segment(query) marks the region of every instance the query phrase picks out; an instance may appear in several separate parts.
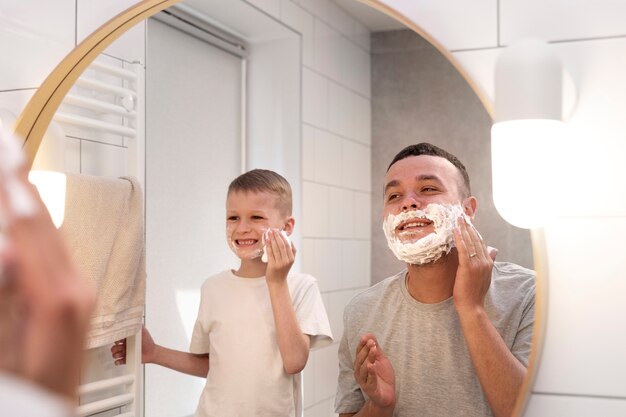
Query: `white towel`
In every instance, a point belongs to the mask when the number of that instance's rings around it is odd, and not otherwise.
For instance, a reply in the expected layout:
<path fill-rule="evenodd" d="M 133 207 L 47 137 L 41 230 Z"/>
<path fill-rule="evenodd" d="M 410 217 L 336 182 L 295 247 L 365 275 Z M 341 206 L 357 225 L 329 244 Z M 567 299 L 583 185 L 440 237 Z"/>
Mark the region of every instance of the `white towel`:
<path fill-rule="evenodd" d="M 67 174 L 67 183 L 65 219 L 60 229 L 67 242 L 73 257 L 84 276 L 97 285 L 98 293 L 97 306 L 87 338 L 87 348 L 106 345 L 136 333 L 141 328 L 145 297 L 145 265 L 144 220 L 142 192 L 136 178 L 126 177 L 117 179 L 75 174 Z"/>

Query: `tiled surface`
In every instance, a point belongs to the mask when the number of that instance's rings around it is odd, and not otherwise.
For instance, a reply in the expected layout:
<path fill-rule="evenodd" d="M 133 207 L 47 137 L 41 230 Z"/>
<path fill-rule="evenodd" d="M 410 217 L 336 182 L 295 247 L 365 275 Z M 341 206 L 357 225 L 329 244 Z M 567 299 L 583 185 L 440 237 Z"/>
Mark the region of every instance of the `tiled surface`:
<path fill-rule="evenodd" d="M 343 241 L 334 239 L 304 238 L 302 250 L 303 265 L 302 269 L 307 273 L 313 275 L 317 280 L 320 291 L 325 292 L 340 290 L 342 287 L 342 268 L 337 266 L 342 264 L 342 249 Z"/>
<path fill-rule="evenodd" d="M 322 128 L 327 128 L 328 124 L 328 113 L 327 109 L 328 103 L 328 80 L 319 74 L 305 67 L 302 72 L 303 94 L 303 112 L 302 116 L 304 122 Z"/>
<path fill-rule="evenodd" d="M 268 14 L 276 18 L 280 18 L 281 4 L 281 0 L 244 0 L 251 4 Z M 282 0 L 285 1 L 287 0 Z"/>
<path fill-rule="evenodd" d="M 325 237 L 330 236 L 329 222 L 328 221 L 330 213 L 329 191 L 329 187 L 307 181 L 303 181 L 303 206 L 302 233 L 303 237 Z"/>
<path fill-rule="evenodd" d="M 306 66 L 313 67 L 314 63 L 314 17 L 307 11 L 295 3 L 289 0 L 283 0 L 281 3 L 281 19 L 284 23 L 293 28 L 301 34 L 302 38 L 302 63 Z"/>
<path fill-rule="evenodd" d="M 128 164 L 128 151 L 126 148 L 89 141 L 82 141 L 81 164 L 81 170 L 82 174 L 111 177 L 119 177 L 127 174 Z"/>
<path fill-rule="evenodd" d="M 75 0 L 60 0 L 52 2 L 44 2 L 37 0 L 25 0 L 21 1 L 2 1 L 0 8 L 0 44 L 2 51 L 2 59 L 4 63 L 17 63 L 17 65 L 3 65 L 0 80 L 0 91 L 13 89 L 34 88 L 39 86 L 47 76 L 70 50 L 74 47 L 75 23 Z"/>
<path fill-rule="evenodd" d="M 88 36 L 95 30 L 107 21 L 119 13 L 136 4 L 136 0 L 77 0 L 76 8 L 77 10 L 77 39 L 79 43 Z M 145 63 L 144 39 L 145 37 L 145 22 L 141 22 L 130 29 L 105 50 L 105 53 L 126 61 L 131 62 L 137 61 Z"/>
<path fill-rule="evenodd" d="M 354 93 L 347 89 L 333 82 L 329 82 L 329 104 L 328 108 L 329 116 L 329 130 L 337 134 L 350 138 L 354 138 Z"/>
<path fill-rule="evenodd" d="M 500 14 L 501 42 L 506 45 L 517 39 L 532 37 L 543 39 L 548 41 L 593 38 L 626 35 L 626 25 L 624 25 L 624 19 L 626 15 L 626 2 L 613 0 L 579 0 L 575 2 L 564 0 L 529 0 L 522 2 L 515 0 L 500 0 Z"/>
<path fill-rule="evenodd" d="M 387 4 L 415 22 L 423 30 L 449 50 L 492 47 L 497 45 L 497 1 L 491 0 L 474 0 L 470 2 L 463 0 L 449 0 L 444 2 L 436 0 L 416 0 L 412 1 L 400 0 L 381 0 L 381 2 Z"/>
<path fill-rule="evenodd" d="M 331 237 L 344 238 L 353 238 L 355 229 L 354 204 L 354 191 L 344 189 L 335 187 L 329 187 L 330 212 L 329 221 L 329 234 Z"/>
<path fill-rule="evenodd" d="M 371 187 L 371 154 L 369 146 L 346 140 L 342 144 L 342 152 L 343 184 L 345 187 L 361 191 L 370 191 Z"/>

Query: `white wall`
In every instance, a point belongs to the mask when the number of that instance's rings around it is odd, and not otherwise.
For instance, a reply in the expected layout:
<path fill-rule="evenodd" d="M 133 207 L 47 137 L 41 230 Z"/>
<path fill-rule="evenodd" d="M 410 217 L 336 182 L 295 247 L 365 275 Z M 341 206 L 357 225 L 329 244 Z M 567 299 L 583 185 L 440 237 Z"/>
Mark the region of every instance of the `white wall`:
<path fill-rule="evenodd" d="M 370 280 L 370 139 L 370 77 L 369 34 L 366 28 L 328 0 L 281 1 L 252 3 L 273 3 L 267 10 L 275 10 L 280 3 L 280 19 L 302 34 L 303 56 L 302 85 L 302 171 L 303 183 L 302 218 L 299 222 L 303 239 L 301 251 L 303 270 L 317 277 L 331 323 L 335 343 L 329 347 L 313 351 L 304 373 L 305 417 L 324 417 L 333 415 L 337 375 L 337 347 L 343 330 L 342 316 L 344 307 L 356 292 L 369 286 Z"/>
<path fill-rule="evenodd" d="M 452 52 L 490 98 L 493 98 L 493 77 L 495 61 L 501 48 L 522 37 L 539 37 L 551 42 L 551 48 L 560 55 L 577 88 L 578 101 L 573 114 L 566 120 L 573 133 L 570 146 L 561 157 L 569 163 L 565 205 L 560 218 L 546 228 L 549 270 L 547 324 L 543 356 L 526 416 L 626 416 L 626 358 L 623 347 L 626 342 L 626 327 L 623 323 L 626 307 L 622 301 L 626 292 L 623 236 L 626 213 L 626 165 L 622 162 L 626 151 L 626 27 L 626 2 L 609 0 L 584 0 L 573 2 L 566 0 L 487 0 L 434 2 L 426 0 L 380 0 L 408 16 Z"/>

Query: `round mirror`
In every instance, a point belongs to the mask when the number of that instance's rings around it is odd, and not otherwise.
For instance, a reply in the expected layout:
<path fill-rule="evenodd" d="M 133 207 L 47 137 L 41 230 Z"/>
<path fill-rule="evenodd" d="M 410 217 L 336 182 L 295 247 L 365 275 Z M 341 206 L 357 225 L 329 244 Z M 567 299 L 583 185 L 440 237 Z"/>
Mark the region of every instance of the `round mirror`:
<path fill-rule="evenodd" d="M 81 42 L 43 83 L 20 116 L 15 130 L 26 139 L 25 146 L 32 163 L 52 119 L 64 128 L 67 137 L 65 163 L 67 171 L 107 176 L 137 175 L 145 189 L 148 287 L 145 320 L 158 343 L 186 351 L 199 301 L 199 287 L 207 276 L 233 265 L 234 260 L 223 240 L 223 198 L 229 181 L 244 170 L 263 166 L 284 173 L 294 187 L 295 240 L 300 256 L 296 267 L 317 277 L 336 341 L 331 346 L 311 352 L 308 368 L 304 372 L 304 415 L 331 415 L 337 382 L 337 349 L 343 329 L 343 308 L 354 295 L 404 267 L 391 255 L 381 230 L 383 178 L 392 156 L 405 146 L 426 140 L 452 152 L 466 164 L 479 205 L 476 223 L 486 242 L 499 249 L 498 259 L 533 267 L 530 233 L 507 225 L 496 212 L 491 197 L 490 135 L 491 120 L 489 108 L 452 56 L 407 19 L 376 1 L 257 1 L 205 0 L 168 1 L 146 0 L 118 15 Z M 148 366 L 145 376 L 145 416 L 187 415 L 193 413 L 204 383 Z M 102 349 L 92 351 L 85 381 L 128 373 L 104 364 Z M 114 100 L 96 105 L 109 79 L 115 79 Z M 145 35 L 122 36 L 138 23 L 146 28 Z M 95 115 L 96 123 L 82 119 Z M 140 43 L 138 56 L 131 52 Z"/>

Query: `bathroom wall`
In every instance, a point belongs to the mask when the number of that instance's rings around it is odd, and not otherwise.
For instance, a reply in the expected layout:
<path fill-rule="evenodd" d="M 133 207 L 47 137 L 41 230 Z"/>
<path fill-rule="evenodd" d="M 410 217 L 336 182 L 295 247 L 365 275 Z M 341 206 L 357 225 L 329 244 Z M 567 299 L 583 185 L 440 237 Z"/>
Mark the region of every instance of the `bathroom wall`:
<path fill-rule="evenodd" d="M 372 278 L 376 282 L 394 274 L 405 267 L 388 249 L 382 229 L 382 193 L 385 173 L 389 164 L 397 152 L 408 145 L 424 141 L 430 142 L 447 150 L 457 156 L 466 166 L 471 182 L 472 194 L 478 198 L 478 209 L 475 223 L 488 245 L 499 249 L 497 260 L 514 262 L 532 269 L 533 265 L 529 231 L 510 226 L 500 217 L 493 204 L 491 185 L 490 133 L 491 119 L 475 93 L 448 60 L 428 42 L 411 30 L 373 32 L 371 45 L 372 53 L 372 154 L 376 156 L 372 162 Z"/>
<path fill-rule="evenodd" d="M 337 371 L 336 352 L 342 329 L 342 308 L 357 290 L 368 287 L 370 280 L 370 79 L 369 34 L 367 29 L 329 0 L 255 0 L 249 2 L 302 35 L 302 104 L 302 184 L 294 184 L 302 193 L 302 217 L 295 222 L 302 236 L 302 245 L 298 252 L 303 270 L 317 277 L 330 318 L 336 344 L 312 352 L 305 372 L 305 417 L 332 416 Z M 136 2 L 132 0 L 26 0 L 18 2 L 0 0 L 0 40 L 5 62 L 14 62 L 0 68 L 0 107 L 18 115 L 43 79 L 74 46 L 106 20 Z M 125 142 L 100 141 L 91 137 L 66 137 L 65 171 L 95 175 L 118 176 L 127 173 L 129 153 Z M 107 50 L 107 61 L 120 66 L 139 61 L 145 69 L 145 24 L 141 23 Z M 106 355 L 91 355 L 105 361 Z"/>

